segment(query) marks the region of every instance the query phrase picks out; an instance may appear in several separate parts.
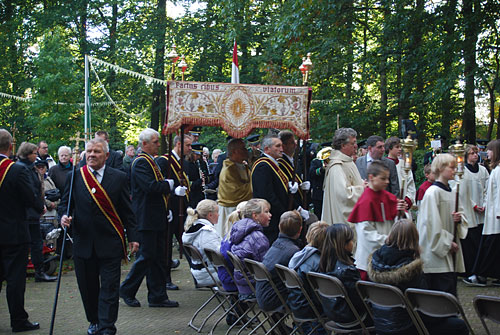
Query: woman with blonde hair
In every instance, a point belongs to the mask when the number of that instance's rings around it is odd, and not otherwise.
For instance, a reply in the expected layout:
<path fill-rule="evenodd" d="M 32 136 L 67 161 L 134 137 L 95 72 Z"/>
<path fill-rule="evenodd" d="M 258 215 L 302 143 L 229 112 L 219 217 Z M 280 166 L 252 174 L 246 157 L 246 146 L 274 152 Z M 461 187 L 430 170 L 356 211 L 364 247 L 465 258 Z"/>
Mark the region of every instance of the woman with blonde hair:
<path fill-rule="evenodd" d="M 204 261 L 209 267 L 211 275 L 217 280 L 217 271 L 209 261 L 204 251 L 205 248 L 211 249 L 219 251 L 221 238 L 214 228 L 214 224 L 217 224 L 219 213 L 219 209 L 217 203 L 212 200 L 206 199 L 199 202 L 195 210 L 190 207 L 187 210 L 188 216 L 185 223 L 185 232 L 182 237 L 183 244 L 190 244 L 197 248 L 202 256 Z M 207 271 L 201 263 L 197 263 L 191 262 L 191 272 L 198 285 L 209 285 L 214 283 Z"/>

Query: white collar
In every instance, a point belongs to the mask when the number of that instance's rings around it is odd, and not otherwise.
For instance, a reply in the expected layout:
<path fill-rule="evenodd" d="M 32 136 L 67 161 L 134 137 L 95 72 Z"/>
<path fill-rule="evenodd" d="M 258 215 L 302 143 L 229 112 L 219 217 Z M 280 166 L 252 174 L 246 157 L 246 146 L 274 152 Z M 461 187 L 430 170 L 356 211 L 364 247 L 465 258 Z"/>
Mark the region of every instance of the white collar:
<path fill-rule="evenodd" d="M 265 153 L 263 153 L 266 157 L 270 158 L 276 165 L 279 165 L 278 161 L 271 156 Z"/>
<path fill-rule="evenodd" d="M 171 152 L 178 161 L 180 161 L 180 157 L 178 155 L 175 151 L 176 150 L 172 150 Z"/>
<path fill-rule="evenodd" d="M 285 155 L 289 160 L 291 163 L 293 167 L 294 164 L 294 159 L 292 155 L 292 157 L 288 155 L 285 153 L 282 154 Z"/>
<path fill-rule="evenodd" d="M 101 181 L 104 174 L 104 171 L 106 166 L 104 163 L 103 167 L 102 167 L 98 170 L 97 171 L 97 172 L 101 178 Z M 88 167 L 89 169 L 93 174 L 95 170 L 93 169 L 89 166 Z"/>

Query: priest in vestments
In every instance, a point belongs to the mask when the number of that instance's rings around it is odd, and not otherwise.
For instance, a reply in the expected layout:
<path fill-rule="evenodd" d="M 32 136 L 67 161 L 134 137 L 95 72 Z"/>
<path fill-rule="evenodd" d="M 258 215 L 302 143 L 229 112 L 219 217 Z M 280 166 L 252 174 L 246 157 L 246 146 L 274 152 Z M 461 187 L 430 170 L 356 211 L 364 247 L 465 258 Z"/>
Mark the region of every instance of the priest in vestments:
<path fill-rule="evenodd" d="M 357 134 L 355 130 L 351 128 L 340 128 L 335 133 L 333 140 L 333 149 L 330 155 L 330 160 L 325 170 L 324 193 L 322 215 L 322 220 L 330 224 L 339 223 L 347 223 L 348 217 L 365 188 L 364 182 L 361 177 L 357 168 L 353 161 L 352 156 L 357 150 L 356 138 Z"/>
<path fill-rule="evenodd" d="M 228 158 L 224 160 L 219 179 L 218 199 L 219 209 L 219 216 L 218 223 L 215 227 L 220 236 L 224 237 L 231 229 L 227 221 L 228 216 L 234 211 L 240 202 L 246 201 L 252 199 L 252 187 L 249 166 L 243 162 L 248 158 L 248 152 L 242 139 L 231 139 L 228 144 L 227 149 Z"/>

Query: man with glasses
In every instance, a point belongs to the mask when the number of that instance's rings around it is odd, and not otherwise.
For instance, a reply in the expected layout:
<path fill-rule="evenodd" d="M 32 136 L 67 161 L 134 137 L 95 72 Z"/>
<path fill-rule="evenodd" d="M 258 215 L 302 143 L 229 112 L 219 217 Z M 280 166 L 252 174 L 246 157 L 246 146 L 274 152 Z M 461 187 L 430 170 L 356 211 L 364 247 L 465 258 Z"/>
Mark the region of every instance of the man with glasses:
<path fill-rule="evenodd" d="M 49 149 L 48 145 L 46 141 L 42 140 L 43 141 L 38 142 L 37 148 L 37 160 L 42 160 L 46 161 L 48 165 L 48 169 L 52 168 L 51 167 L 56 165 L 56 163 L 54 159 L 48 154 L 48 149 Z"/>

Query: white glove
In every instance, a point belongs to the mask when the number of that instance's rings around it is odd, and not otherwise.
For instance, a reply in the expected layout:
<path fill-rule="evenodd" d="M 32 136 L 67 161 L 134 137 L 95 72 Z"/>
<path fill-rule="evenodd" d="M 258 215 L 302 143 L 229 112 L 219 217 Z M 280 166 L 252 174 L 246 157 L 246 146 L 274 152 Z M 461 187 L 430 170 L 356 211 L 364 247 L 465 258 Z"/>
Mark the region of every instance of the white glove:
<path fill-rule="evenodd" d="M 166 180 L 169 184 L 170 190 L 174 188 L 174 180 L 172 179 L 165 179 L 165 182 Z"/>
<path fill-rule="evenodd" d="M 304 220 L 305 221 L 307 221 L 308 220 L 310 216 L 308 211 L 304 209 L 300 206 L 299 206 L 297 210 L 300 214 Z"/>
<path fill-rule="evenodd" d="M 300 185 L 300 189 L 305 191 L 309 191 L 310 189 L 310 182 L 308 181 L 304 181 L 306 182 L 302 182 Z"/>
<path fill-rule="evenodd" d="M 298 190 L 298 183 L 296 182 L 289 181 L 289 189 L 290 193 L 295 194 Z"/>
<path fill-rule="evenodd" d="M 187 187 L 183 186 L 177 186 L 175 189 L 175 195 L 180 196 L 185 196 L 186 194 Z"/>
<path fill-rule="evenodd" d="M 172 222 L 173 220 L 173 215 L 171 210 L 169 210 L 167 218 L 168 220 L 168 222 Z"/>

